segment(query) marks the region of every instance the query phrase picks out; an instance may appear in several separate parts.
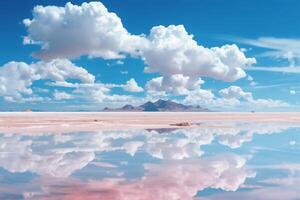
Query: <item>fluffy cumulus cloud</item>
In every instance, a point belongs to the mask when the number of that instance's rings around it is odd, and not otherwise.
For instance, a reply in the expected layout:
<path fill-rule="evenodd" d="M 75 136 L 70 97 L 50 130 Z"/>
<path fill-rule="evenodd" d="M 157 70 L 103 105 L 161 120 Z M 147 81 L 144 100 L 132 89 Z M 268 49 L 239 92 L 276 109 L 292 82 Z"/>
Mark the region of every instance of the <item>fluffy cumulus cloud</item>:
<path fill-rule="evenodd" d="M 66 100 L 74 98 L 72 96 L 72 95 L 62 91 L 58 91 L 56 89 L 53 95 L 55 100 L 59 101 L 62 100 Z"/>
<path fill-rule="evenodd" d="M 221 122 L 220 127 L 200 127 L 195 129 L 157 130 L 125 130 L 121 132 L 111 130 L 85 133 L 59 133 L 55 134 L 43 133 L 29 134 L 31 133 L 16 134 L 4 133 L 0 134 L 0 166 L 9 172 L 16 173 L 32 172 L 42 177 L 33 180 L 30 184 L 37 184 L 41 191 L 27 187 L 22 187 L 27 193 L 29 199 L 42 199 L 47 197 L 70 199 L 100 199 L 126 199 L 185 199 L 190 200 L 200 191 L 210 187 L 230 191 L 235 191 L 243 185 L 246 179 L 256 175 L 246 167 L 247 159 L 233 154 L 222 154 L 214 155 L 208 154 L 200 148 L 216 142 L 231 148 L 239 148 L 246 142 L 250 142 L 255 134 L 272 134 L 279 133 L 291 127 L 299 127 L 299 124 L 242 122 L 237 123 Z M 137 152 L 141 155 L 148 155 L 161 161 L 152 164 L 143 161 L 137 164 L 145 169 L 145 173 L 138 177 L 129 178 L 122 173 L 132 169 L 132 165 L 125 166 L 119 162 L 107 163 L 103 164 L 101 155 L 118 156 L 117 152 L 126 153 L 134 157 Z M 106 178 L 97 181 L 93 177 L 81 181 L 74 179 L 74 175 L 78 177 L 86 172 L 84 167 L 92 165 L 100 170 L 104 170 L 112 173 L 106 173 Z M 123 156 L 122 162 L 130 162 L 131 158 Z M 11 190 L 11 194 L 15 194 L 17 190 Z M 0 187 L 2 192 L 4 187 Z"/>
<path fill-rule="evenodd" d="M 203 85 L 204 81 L 200 78 L 191 78 L 188 76 L 184 76 L 181 74 L 175 74 L 173 75 L 164 77 L 162 76 L 154 78 L 147 82 L 146 87 L 147 91 L 151 93 L 160 92 L 164 92 L 173 94 L 178 95 L 184 95 L 188 94 L 190 90 L 193 90 L 199 88 L 202 83 Z"/>
<path fill-rule="evenodd" d="M 164 162 L 161 164 L 150 164 L 146 165 L 146 174 L 140 179 L 129 181 L 124 180 L 124 178 L 114 179 L 109 179 L 90 181 L 70 181 L 66 180 L 54 181 L 46 181 L 38 183 L 43 185 L 44 190 L 40 193 L 34 192 L 31 194 L 32 199 L 37 199 L 46 197 L 51 200 L 59 198 L 68 199 L 94 199 L 117 200 L 149 200 L 153 199 L 168 200 L 188 200 L 193 199 L 197 192 L 209 188 L 214 188 L 229 191 L 235 191 L 244 183 L 246 179 L 254 176 L 254 173 L 246 169 L 245 164 L 245 159 L 235 155 L 224 155 L 219 157 L 215 157 L 210 159 L 190 159 L 183 162 L 178 161 L 170 162 Z"/>
<path fill-rule="evenodd" d="M 17 102 L 51 102 L 52 100 L 59 101 L 63 101 L 75 99 L 81 100 L 84 102 L 93 102 L 97 103 L 104 102 L 119 102 L 126 103 L 133 100 L 131 96 L 111 94 L 111 88 L 119 87 L 131 92 L 140 92 L 144 89 L 137 85 L 134 79 L 129 80 L 126 84 L 106 84 L 95 82 L 95 77 L 82 67 L 77 66 L 67 59 L 55 59 L 51 61 L 40 61 L 35 63 L 29 64 L 22 62 L 10 62 L 0 67 L 0 94 L 6 101 Z M 38 96 L 40 90 L 35 91 L 33 86 L 36 81 L 44 81 L 44 84 L 54 88 L 60 88 L 60 90 L 55 89 L 53 93 L 47 89 L 49 97 L 44 97 Z M 64 91 L 67 87 L 68 91 Z"/>
<path fill-rule="evenodd" d="M 202 89 L 196 89 L 198 90 L 194 90 L 187 95 L 184 100 L 184 103 L 195 105 L 208 105 L 215 100 L 215 96 L 211 91 Z"/>
<path fill-rule="evenodd" d="M 42 46 L 41 51 L 35 54 L 37 57 L 49 59 L 53 58 L 70 57 L 78 57 L 82 55 L 87 55 L 93 57 L 101 57 L 107 59 L 124 57 L 124 54 L 133 54 L 140 53 L 148 66 L 146 71 L 151 72 L 159 72 L 164 76 L 181 75 L 197 81 L 200 76 L 210 77 L 226 81 L 233 81 L 245 77 L 244 67 L 255 63 L 255 59 L 246 57 L 242 50 L 235 45 L 226 45 L 221 47 L 207 48 L 197 44 L 192 35 L 188 34 L 183 25 L 176 26 L 172 25 L 167 27 L 161 26 L 157 26 L 152 28 L 148 37 L 130 34 L 123 26 L 121 20 L 116 14 L 109 12 L 105 6 L 99 2 L 89 2 L 78 6 L 68 2 L 64 7 L 50 6 L 36 6 L 33 11 L 33 18 L 24 20 L 29 35 L 24 38 L 24 43 L 37 44 Z"/>
<path fill-rule="evenodd" d="M 0 139 L 2 145 L 1 148 L 1 152 L 9 152 L 8 154 L 2 153 L 0 155 L 1 159 L 0 164 L 3 168 L 8 170 L 13 173 L 18 172 L 25 172 L 30 171 L 44 176 L 59 177 L 68 177 L 75 171 L 82 168 L 88 164 L 95 156 L 93 152 L 74 152 L 58 152 L 52 153 L 40 154 L 33 150 L 32 145 L 37 144 L 36 141 L 29 139 L 22 141 L 25 137 L 20 135 L 6 136 L 2 136 Z M 47 142 L 48 145 L 51 142 Z M 46 149 L 44 145 L 43 149 Z M 14 147 L 18 146 L 17 149 Z M 73 159 L 76 158 L 76 160 Z"/>
<path fill-rule="evenodd" d="M 8 101 L 23 101 L 30 100 L 34 98 L 37 100 L 42 100 L 33 95 L 33 91 L 31 88 L 33 82 L 40 80 L 59 81 L 76 80 L 82 83 L 94 83 L 95 77 L 87 72 L 84 68 L 76 66 L 68 60 L 64 59 L 57 59 L 49 62 L 41 61 L 35 63 L 29 64 L 22 62 L 10 62 L 0 67 L 0 95 L 4 97 Z"/>
<path fill-rule="evenodd" d="M 73 94 L 77 99 L 81 99 L 85 101 L 85 102 L 89 102 L 91 103 L 93 102 L 100 103 L 104 102 L 109 103 L 116 103 L 118 102 L 122 104 L 126 103 L 131 102 L 133 97 L 132 96 L 122 95 L 113 94 L 111 93 L 111 89 L 115 87 L 123 87 L 123 85 L 107 84 L 97 83 L 93 83 L 95 84 L 76 84 L 72 86 L 76 89 L 73 90 Z"/>
<path fill-rule="evenodd" d="M 246 190 L 242 191 L 238 191 L 234 193 L 230 193 L 216 194 L 210 195 L 209 200 L 227 199 L 236 200 L 242 199 L 246 200 L 250 200 L 254 199 L 259 200 L 276 200 L 289 199 L 294 200 L 299 199 L 299 191 L 300 193 L 299 187 L 297 187 L 300 183 L 300 179 L 298 174 L 298 169 L 296 173 L 289 171 L 287 173 L 283 166 L 278 169 L 283 172 L 289 174 L 285 177 L 278 178 L 278 177 L 267 178 L 260 181 L 261 184 L 255 184 L 251 186 L 246 186 Z M 271 171 L 271 168 L 266 169 Z"/>
<path fill-rule="evenodd" d="M 234 109 L 240 108 L 253 110 L 257 109 L 260 110 L 268 108 L 281 108 L 290 106 L 285 102 L 280 100 L 266 99 L 257 99 L 253 98 L 252 92 L 246 92 L 241 88 L 237 86 L 230 86 L 230 87 L 222 89 L 218 92 L 219 96 L 214 95 L 211 91 L 200 89 L 195 90 L 191 92 L 184 98 L 183 102 L 188 104 L 199 105 L 204 105 L 211 108 Z"/>
<path fill-rule="evenodd" d="M 199 94 L 204 92 L 204 90 L 200 89 L 200 85 L 204 83 L 201 79 L 201 77 L 208 77 L 219 80 L 228 82 L 232 82 L 247 76 L 243 69 L 250 66 L 257 61 L 253 58 L 247 58 L 242 50 L 235 45 L 226 45 L 219 47 L 207 48 L 198 44 L 193 38 L 193 35 L 188 34 L 183 25 L 176 26 L 172 25 L 167 27 L 163 26 L 158 26 L 152 28 L 148 37 L 148 43 L 142 51 L 142 55 L 147 66 L 144 70 L 149 73 L 158 73 L 162 76 L 151 79 L 146 85 L 147 92 L 153 95 L 154 93 L 163 94 L 185 95 L 189 95 L 191 92 Z M 206 91 L 207 95 L 211 91 Z M 211 93 L 207 96 L 210 97 Z"/>
<path fill-rule="evenodd" d="M 31 87 L 33 81 L 47 79 L 68 87 L 71 85 L 64 79 L 78 79 L 83 83 L 72 85 L 73 90 L 70 94 L 65 91 L 57 91 L 52 95 L 56 101 L 81 98 L 96 102 L 111 101 L 125 102 L 130 100 L 132 103 L 134 99 L 130 96 L 111 94 L 111 88 L 117 87 L 129 92 L 145 92 L 143 88 L 132 78 L 124 84 L 104 84 L 96 82 L 94 77 L 82 68 L 73 66 L 73 72 L 63 67 L 72 63 L 67 64 L 55 69 L 56 62 L 70 62 L 59 58 L 74 58 L 82 56 L 97 57 L 105 59 L 117 59 L 116 64 L 125 64 L 121 59 L 129 55 L 142 59 L 146 66 L 144 71 L 148 73 L 155 73 L 160 74 L 147 82 L 145 87 L 146 97 L 155 98 L 168 96 L 172 97 L 183 94 L 185 103 L 218 106 L 237 106 L 244 102 L 258 106 L 266 105 L 275 107 L 286 106 L 284 102 L 268 99 L 254 99 L 252 93 L 244 92 L 241 88 L 233 86 L 222 90 L 218 93 L 219 97 L 209 90 L 204 90 L 201 86 L 204 82 L 201 78 L 206 77 L 227 82 L 232 82 L 247 77 L 245 69 L 251 69 L 256 62 L 255 58 L 247 57 L 244 50 L 234 44 L 217 47 L 205 47 L 195 41 L 192 35 L 188 33 L 183 25 L 156 26 L 151 29 L 149 35 L 139 35 L 128 32 L 117 15 L 111 12 L 100 2 L 90 2 L 79 5 L 68 3 L 61 7 L 57 6 L 36 6 L 33 10 L 33 17 L 22 21 L 27 29 L 28 35 L 24 37 L 24 44 L 32 44 L 41 46 L 40 51 L 33 53 L 35 57 L 45 60 L 56 59 L 50 62 L 42 61 L 35 64 L 17 63 L 9 63 L 0 70 L 0 84 L 0 93 L 6 100 L 15 101 L 27 95 L 27 101 L 33 101 L 42 100 L 42 98 L 34 95 Z M 12 78 L 12 83 L 8 84 L 5 73 L 11 74 L 15 73 Z M 249 75 L 247 79 L 250 83 L 254 87 L 257 83 Z M 9 68 L 18 72 L 5 72 Z M 8 66 L 17 65 L 14 67 L 6 67 Z"/>
<path fill-rule="evenodd" d="M 230 87 L 220 90 L 219 93 L 223 98 L 227 99 L 240 100 L 243 104 L 243 102 L 250 107 L 252 106 L 252 108 L 261 108 L 259 109 L 266 107 L 272 108 L 279 107 L 285 107 L 290 106 L 285 102 L 280 100 L 266 99 L 254 99 L 252 93 L 243 91 L 242 88 L 241 88 L 237 86 L 230 86 Z"/>
<path fill-rule="evenodd" d="M 57 87 L 69 88 L 67 89 L 71 92 L 67 93 L 63 91 L 58 91 L 56 90 L 53 95 L 55 100 L 60 101 L 62 100 L 75 99 L 85 103 L 91 104 L 96 103 L 94 104 L 105 103 L 121 105 L 125 103 L 131 102 L 135 101 L 133 96 L 125 95 L 121 95 L 113 94 L 111 90 L 114 88 L 122 88 L 126 85 L 122 84 L 106 84 L 97 82 L 91 83 L 80 83 L 60 82 L 52 82 L 47 84 L 50 86 Z"/>
<path fill-rule="evenodd" d="M 295 95 L 296 93 L 296 91 L 295 90 L 291 90 L 288 92 L 292 95 Z"/>
<path fill-rule="evenodd" d="M 222 122 L 220 127 L 212 128 L 185 129 L 167 130 L 163 132 L 140 130 L 125 130 L 121 132 L 115 131 L 104 131 L 83 133 L 59 133 L 55 134 L 41 133 L 29 134 L 31 133 L 18 134 L 2 133 L 0 139 L 1 143 L 0 150 L 0 166 L 12 172 L 23 172 L 28 171 L 35 172 L 41 175 L 49 175 L 57 177 L 64 177 L 72 174 L 75 170 L 85 166 L 100 152 L 109 152 L 122 151 L 134 156 L 138 150 L 148 154 L 153 157 L 165 160 L 181 160 L 197 158 L 204 153 L 201 148 L 216 141 L 231 148 L 241 147 L 244 142 L 252 140 L 254 134 L 272 134 L 279 133 L 291 127 L 300 127 L 298 125 L 271 123 L 243 123 L 231 124 L 227 122 Z M 73 167 L 75 159 L 78 165 Z M 53 171 L 60 168 L 63 171 Z M 83 158 L 80 163 L 78 157 Z M 50 166 L 46 163 L 54 163 Z M 19 147 L 17 150 L 15 146 Z"/>
<path fill-rule="evenodd" d="M 219 94 L 223 97 L 227 99 L 233 99 L 231 98 L 240 99 L 249 100 L 247 101 L 253 100 L 252 93 L 248 92 L 244 92 L 241 87 L 235 86 L 231 86 L 227 88 L 225 88 L 219 91 Z"/>
<path fill-rule="evenodd" d="M 136 83 L 135 79 L 131 78 L 130 80 L 126 82 L 126 83 L 123 87 L 124 90 L 130 92 L 143 92 L 144 90 L 142 87 L 138 86 L 137 81 Z"/>
<path fill-rule="evenodd" d="M 105 6 L 100 2 L 83 3 L 82 5 L 74 5 L 69 2 L 64 7 L 52 6 L 36 6 L 33 10 L 33 19 L 26 19 L 23 21 L 28 31 L 28 35 L 24 39 L 24 44 L 34 44 L 41 45 L 41 50 L 34 54 L 36 57 L 44 59 L 63 58 L 71 58 L 78 57 L 82 55 L 86 55 L 92 57 L 99 57 L 107 59 L 123 58 L 125 54 L 136 54 L 139 46 L 143 44 L 144 37 L 132 35 L 123 27 L 121 20 L 115 13 L 109 12 Z"/>
<path fill-rule="evenodd" d="M 170 76 L 176 74 L 181 74 L 196 80 L 200 77 L 209 77 L 220 80 L 227 81 L 234 81 L 247 76 L 243 68 L 256 62 L 254 58 L 247 58 L 243 52 L 235 45 L 226 45 L 221 47 L 207 48 L 197 44 L 197 42 L 193 39 L 193 35 L 188 34 L 183 25 L 176 26 L 172 25 L 167 27 L 161 26 L 153 27 L 148 38 L 149 43 L 143 51 L 143 55 L 148 66 L 145 70 L 148 72 L 158 72 L 164 76 Z"/>
<path fill-rule="evenodd" d="M 261 55 L 261 56 L 272 57 L 270 58 L 281 59 L 285 59 L 289 62 L 289 66 L 292 67 L 296 66 L 299 64 L 300 56 L 299 45 L 300 47 L 300 41 L 299 39 L 291 38 L 285 38 L 265 37 L 261 37 L 259 38 L 254 39 L 240 38 L 234 39 L 234 41 L 261 48 L 265 49 L 265 50 Z"/>

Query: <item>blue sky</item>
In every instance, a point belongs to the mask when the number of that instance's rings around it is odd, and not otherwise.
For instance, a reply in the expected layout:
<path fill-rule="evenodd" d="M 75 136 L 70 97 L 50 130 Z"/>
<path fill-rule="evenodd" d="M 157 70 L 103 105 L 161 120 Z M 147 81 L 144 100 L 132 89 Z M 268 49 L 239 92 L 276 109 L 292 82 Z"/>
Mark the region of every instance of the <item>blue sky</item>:
<path fill-rule="evenodd" d="M 88 1 L 64 1 L 48 0 L 21 1 L 0 1 L 1 10 L 0 26 L 5 27 L 1 32 L 0 44 L 0 107 L 2 111 L 30 109 L 59 111 L 88 110 L 100 110 L 105 106 L 117 107 L 128 103 L 137 105 L 148 100 L 171 99 L 183 103 L 203 106 L 214 110 L 235 111 L 257 110 L 262 111 L 299 111 L 298 101 L 300 90 L 299 68 L 300 49 L 299 31 L 300 2 L 296 0 L 248 1 L 228 0 L 178 1 L 160 0 L 146 1 L 131 0 L 123 1 L 107 0 L 94 2 Z"/>

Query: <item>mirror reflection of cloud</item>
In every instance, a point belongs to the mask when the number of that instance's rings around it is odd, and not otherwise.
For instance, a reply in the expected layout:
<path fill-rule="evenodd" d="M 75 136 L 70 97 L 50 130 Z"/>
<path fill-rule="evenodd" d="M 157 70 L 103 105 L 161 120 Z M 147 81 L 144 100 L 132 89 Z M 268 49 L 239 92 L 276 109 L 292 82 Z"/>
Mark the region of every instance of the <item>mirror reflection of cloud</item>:
<path fill-rule="evenodd" d="M 289 128 L 289 126 L 277 124 L 254 124 L 243 124 L 234 128 L 210 128 L 188 129 L 180 129 L 159 133 L 154 130 L 149 131 L 143 130 L 113 131 L 104 131 L 84 133 L 56 134 L 42 134 L 38 135 L 22 134 L 3 134 L 0 138 L 0 158 L 0 166 L 11 172 L 23 172 L 28 171 L 42 175 L 58 177 L 68 177 L 74 172 L 86 166 L 90 162 L 95 159 L 95 153 L 105 153 L 117 151 L 122 151 L 134 156 L 139 150 L 148 154 L 157 159 L 164 159 L 177 160 L 202 156 L 203 152 L 201 146 L 210 144 L 215 140 L 222 144 L 232 148 L 236 148 L 241 147 L 244 142 L 251 141 L 254 134 L 269 134 L 278 133 Z"/>
<path fill-rule="evenodd" d="M 198 191 L 209 187 L 222 189 L 228 191 L 235 191 L 247 178 L 255 176 L 254 172 L 247 170 L 245 166 L 246 160 L 239 156 L 232 154 L 226 154 L 210 158 L 193 158 L 185 160 L 168 160 L 158 164 L 145 164 L 146 173 L 143 177 L 130 181 L 120 178 L 97 180 L 92 180 L 84 182 L 79 180 L 68 180 L 62 181 L 59 179 L 40 179 L 43 188 L 42 192 L 27 194 L 30 199 L 88 199 L 123 200 L 149 200 L 153 199 L 168 200 L 175 200 L 179 199 L 186 200 L 190 200 L 196 195 Z"/>
<path fill-rule="evenodd" d="M 137 130 L 86 132 L 51 134 L 0 134 L 0 166 L 13 176 L 22 173 L 28 173 L 37 174 L 19 188 L 14 188 L 15 193 L 19 193 L 28 199 L 50 199 L 58 193 L 65 199 L 76 199 L 74 195 L 78 196 L 77 200 L 82 199 L 80 194 L 93 198 L 116 199 L 192 199 L 198 192 L 207 188 L 214 188 L 229 191 L 235 191 L 244 185 L 247 178 L 255 177 L 255 173 L 246 166 L 247 159 L 236 154 L 224 154 L 219 152 L 207 155 L 202 147 L 211 145 L 215 141 L 221 146 L 225 146 L 231 149 L 241 148 L 244 143 L 252 140 L 255 134 L 268 135 L 282 132 L 297 125 L 283 124 L 267 124 L 240 123 L 233 126 L 224 126 L 208 128 L 162 130 Z M 5 187 L 1 182 L 0 194 L 13 194 L 10 187 Z M 132 171 L 143 169 L 137 176 L 132 177 L 127 174 L 128 168 Z M 130 164 L 134 161 L 135 165 Z"/>

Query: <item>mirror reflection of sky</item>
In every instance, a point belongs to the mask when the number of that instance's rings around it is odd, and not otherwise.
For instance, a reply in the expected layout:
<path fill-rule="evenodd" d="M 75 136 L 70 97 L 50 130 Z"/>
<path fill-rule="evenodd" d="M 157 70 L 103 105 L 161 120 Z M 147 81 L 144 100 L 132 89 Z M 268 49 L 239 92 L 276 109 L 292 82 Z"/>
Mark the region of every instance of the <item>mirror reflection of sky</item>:
<path fill-rule="evenodd" d="M 119 131 L 78 132 L 54 134 L 50 133 L 32 134 L 28 133 L 20 134 L 0 133 L 0 199 L 89 199 L 118 200 L 211 200 L 218 199 L 233 200 L 237 199 L 276 200 L 300 200 L 300 146 L 299 125 L 292 124 L 252 123 L 236 123 L 229 126 L 220 124 L 216 127 L 184 129 L 129 130 Z"/>

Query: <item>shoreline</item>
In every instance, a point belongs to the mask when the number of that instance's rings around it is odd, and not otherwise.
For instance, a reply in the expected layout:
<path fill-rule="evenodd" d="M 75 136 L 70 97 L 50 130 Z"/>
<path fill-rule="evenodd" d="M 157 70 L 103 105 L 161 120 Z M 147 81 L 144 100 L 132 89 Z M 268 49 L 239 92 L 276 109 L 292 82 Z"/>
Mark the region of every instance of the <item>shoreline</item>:
<path fill-rule="evenodd" d="M 140 112 L 0 112 L 0 133 L 25 133 L 23 132 L 38 133 L 44 132 L 53 133 L 60 133 L 78 131 L 116 130 L 133 129 L 150 129 L 173 128 L 218 127 L 222 124 L 226 123 L 245 122 L 270 123 L 296 123 L 300 124 L 300 113 L 280 112 L 268 113 L 222 112 Z M 188 123 L 188 126 L 177 126 L 173 124 Z M 226 126 L 230 129 L 230 124 Z"/>

